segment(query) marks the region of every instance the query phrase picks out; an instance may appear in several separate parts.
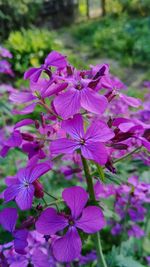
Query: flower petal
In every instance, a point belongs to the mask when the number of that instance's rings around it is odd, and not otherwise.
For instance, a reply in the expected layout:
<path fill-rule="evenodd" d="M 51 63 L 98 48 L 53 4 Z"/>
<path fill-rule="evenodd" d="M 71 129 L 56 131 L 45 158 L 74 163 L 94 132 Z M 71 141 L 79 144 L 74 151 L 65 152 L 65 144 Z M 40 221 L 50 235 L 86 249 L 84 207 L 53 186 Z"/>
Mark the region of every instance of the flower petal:
<path fill-rule="evenodd" d="M 79 112 L 81 106 L 80 103 L 80 92 L 79 92 L 76 90 L 71 90 L 70 88 L 70 90 L 66 92 L 61 94 L 54 99 L 54 106 L 56 111 L 63 119 L 67 119 L 75 114 Z"/>
<path fill-rule="evenodd" d="M 80 228 L 81 229 L 85 232 L 91 234 L 89 233 L 94 233 L 100 230 L 104 227 L 106 223 L 104 217 L 104 216 L 100 208 L 95 206 L 88 206 L 83 210 L 81 218 L 76 222 L 76 227 Z"/>
<path fill-rule="evenodd" d="M 42 68 L 31 68 L 25 72 L 24 75 L 24 79 L 29 79 L 34 82 L 37 82 L 43 70 Z"/>
<path fill-rule="evenodd" d="M 19 114 L 23 115 L 32 113 L 34 110 L 37 104 L 38 103 L 32 103 L 26 106 L 26 107 L 21 110 L 13 110 L 13 114 Z"/>
<path fill-rule="evenodd" d="M 76 229 L 77 228 L 71 227 L 64 236 L 59 238 L 53 243 L 52 248 L 53 254 L 56 259 L 57 260 L 61 262 L 70 262 L 79 257 L 82 247 L 82 245 L 80 237 Z"/>
<path fill-rule="evenodd" d="M 62 197 L 66 203 L 69 208 L 71 209 L 72 217 L 76 219 L 77 218 L 78 218 L 86 204 L 88 200 L 88 196 L 87 192 L 81 187 L 79 186 L 75 186 L 68 188 L 64 189 L 63 194 L 62 192 Z"/>
<path fill-rule="evenodd" d="M 89 128 L 88 128 L 84 137 L 87 141 L 87 139 L 95 142 L 99 141 L 100 142 L 105 142 L 113 138 L 114 136 L 114 135 L 113 131 L 109 128 L 105 122 L 101 121 L 95 121 L 97 122 L 93 122 Z"/>
<path fill-rule="evenodd" d="M 60 138 L 62 139 L 55 140 L 51 142 L 50 146 L 50 150 L 52 154 L 52 155 L 56 155 L 64 153 L 68 154 L 72 154 L 74 151 L 80 147 L 76 141 L 65 138 Z"/>
<path fill-rule="evenodd" d="M 20 188 L 20 184 L 14 184 L 10 186 L 4 191 L 4 196 L 5 202 L 8 202 L 15 199 L 15 198 L 19 192 Z"/>
<path fill-rule="evenodd" d="M 81 115 L 80 114 L 76 114 L 72 119 L 68 119 L 68 120 L 62 122 L 62 128 L 73 138 L 77 140 L 81 140 L 79 139 L 83 138 L 84 133 L 83 124 L 83 119 Z"/>
<path fill-rule="evenodd" d="M 20 188 L 15 200 L 16 200 L 16 202 L 21 210 L 26 210 L 31 208 L 32 206 L 32 202 L 34 194 L 34 192 L 35 190 L 33 185 L 31 184 L 26 187 L 24 185 L 20 186 Z"/>
<path fill-rule="evenodd" d="M 22 254 L 26 253 L 25 252 L 24 249 L 26 248 L 28 244 L 27 239 L 28 235 L 28 231 L 25 229 L 21 230 L 15 230 L 17 231 L 13 232 L 14 242 L 14 247 L 16 252 Z"/>
<path fill-rule="evenodd" d="M 13 232 L 14 231 L 18 216 L 17 211 L 15 208 L 7 208 L 3 209 L 0 213 L 0 223 L 3 227 L 6 230 L 10 232 Z"/>
<path fill-rule="evenodd" d="M 52 208 L 48 208 L 42 212 L 39 218 L 36 223 L 36 230 L 40 233 L 46 235 L 50 235 L 54 234 L 59 231 L 64 229 L 67 225 L 68 227 L 68 220 L 62 215 L 57 214 L 56 210 Z"/>
<path fill-rule="evenodd" d="M 35 123 L 34 120 L 30 119 L 24 119 L 20 121 L 15 124 L 14 129 L 22 127 L 28 125 L 34 124 Z"/>
<path fill-rule="evenodd" d="M 16 103 L 20 104 L 22 103 L 26 103 L 35 99 L 37 98 L 34 96 L 29 92 L 22 92 L 16 91 L 18 92 L 14 92 L 10 94 L 9 100 L 15 103 L 16 105 Z"/>
<path fill-rule="evenodd" d="M 51 51 L 53 52 L 49 53 L 45 60 L 45 64 L 49 66 L 53 66 L 55 67 L 62 68 L 66 67 L 67 63 L 66 56 L 65 56 L 60 53 L 56 51 Z"/>
<path fill-rule="evenodd" d="M 141 100 L 138 99 L 133 97 L 128 96 L 123 94 L 119 94 L 120 98 L 128 105 L 136 108 L 140 106 L 141 104 Z"/>
<path fill-rule="evenodd" d="M 105 147 L 102 143 L 96 142 L 89 142 L 85 145 L 81 146 L 81 152 L 83 156 L 87 159 L 92 160 L 96 162 L 101 165 L 104 165 L 107 161 L 108 155 L 107 151 Z"/>
<path fill-rule="evenodd" d="M 105 110 L 106 108 L 108 103 L 106 98 L 104 96 L 100 95 L 97 93 L 87 88 L 82 90 L 81 91 L 81 104 L 82 108 L 83 108 L 89 111 L 90 112 L 97 114 L 102 114 Z"/>
<path fill-rule="evenodd" d="M 49 171 L 51 169 L 51 165 L 48 163 L 40 163 L 34 166 L 29 166 L 25 168 L 20 169 L 18 172 L 17 176 L 20 181 L 28 181 L 30 183 L 34 182 L 37 179 L 45 173 Z"/>

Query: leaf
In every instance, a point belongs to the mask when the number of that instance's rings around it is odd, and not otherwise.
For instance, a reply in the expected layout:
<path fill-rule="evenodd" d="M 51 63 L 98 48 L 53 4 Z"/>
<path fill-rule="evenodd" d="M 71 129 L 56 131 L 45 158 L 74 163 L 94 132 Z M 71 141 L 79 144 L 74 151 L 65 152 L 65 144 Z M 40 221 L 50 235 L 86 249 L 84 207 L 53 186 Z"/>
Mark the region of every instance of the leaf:
<path fill-rule="evenodd" d="M 143 265 L 134 259 L 132 258 L 134 257 L 129 256 L 131 257 L 127 257 L 123 255 L 118 255 L 116 258 L 116 262 L 118 267 L 144 267 L 144 265 Z"/>

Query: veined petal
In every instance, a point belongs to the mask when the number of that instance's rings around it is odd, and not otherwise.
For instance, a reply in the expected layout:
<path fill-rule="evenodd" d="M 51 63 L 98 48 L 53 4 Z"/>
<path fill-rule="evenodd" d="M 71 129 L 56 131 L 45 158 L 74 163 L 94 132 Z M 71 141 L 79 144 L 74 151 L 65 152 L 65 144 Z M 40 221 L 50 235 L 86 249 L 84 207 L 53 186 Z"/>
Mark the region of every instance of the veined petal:
<path fill-rule="evenodd" d="M 24 79 L 29 79 L 34 82 L 37 82 L 43 70 L 41 67 L 39 68 L 31 68 L 24 73 Z"/>
<path fill-rule="evenodd" d="M 82 247 L 82 245 L 80 237 L 75 227 L 71 227 L 64 236 L 59 238 L 55 241 L 54 242 L 52 246 L 52 249 L 55 259 L 61 262 L 70 262 L 79 257 Z"/>
<path fill-rule="evenodd" d="M 141 100 L 138 99 L 133 97 L 128 96 L 123 94 L 119 94 L 120 98 L 128 105 L 136 108 L 140 106 L 141 104 Z"/>
<path fill-rule="evenodd" d="M 23 115 L 32 113 L 34 110 L 37 104 L 38 103 L 33 102 L 35 103 L 32 103 L 28 105 L 21 110 L 13 110 L 13 114 L 19 114 Z"/>
<path fill-rule="evenodd" d="M 64 229 L 64 228 L 68 226 L 68 221 L 63 215 L 57 214 L 56 210 L 52 208 L 48 208 L 42 212 L 39 218 L 36 223 L 36 230 L 40 233 L 46 235 L 50 235 L 54 234 L 59 231 Z"/>
<path fill-rule="evenodd" d="M 83 119 L 81 115 L 80 114 L 76 114 L 72 119 L 68 119 L 68 120 L 62 122 L 62 128 L 73 138 L 77 140 L 81 140 L 79 139 L 83 138 L 84 133 L 83 124 Z"/>
<path fill-rule="evenodd" d="M 85 136 L 84 135 L 85 140 L 87 140 L 95 142 L 99 141 L 100 142 L 105 142 L 113 138 L 114 136 L 114 135 L 113 131 L 109 128 L 105 122 L 101 121 L 95 121 L 97 122 L 93 122 L 89 128 L 87 130 Z"/>
<path fill-rule="evenodd" d="M 23 230 L 15 230 L 17 231 L 13 232 L 14 242 L 14 247 L 16 252 L 22 254 L 26 253 L 25 252 L 24 249 L 26 248 L 28 244 L 27 239 L 28 235 L 28 231 L 25 229 L 21 229 Z"/>
<path fill-rule="evenodd" d="M 82 108 L 86 109 L 87 110 L 90 112 L 97 114 L 102 114 L 105 110 L 107 106 L 108 102 L 106 98 L 107 97 L 102 96 L 88 88 L 81 90 L 81 104 Z"/>
<path fill-rule="evenodd" d="M 75 114 L 77 114 L 79 111 L 81 106 L 80 103 L 80 92 L 77 90 L 71 90 L 71 89 L 66 92 L 61 94 L 55 98 L 53 103 L 56 111 L 63 119 L 67 119 Z"/>
<path fill-rule="evenodd" d="M 72 140 L 65 138 L 60 138 L 62 139 L 55 140 L 51 142 L 50 146 L 50 150 L 52 154 L 52 155 L 56 155 L 64 153 L 68 154 L 72 154 L 75 150 L 79 148 L 80 146 L 77 142 L 77 141 Z"/>
<path fill-rule="evenodd" d="M 20 188 L 15 200 L 16 200 L 16 202 L 21 210 L 26 210 L 31 208 L 32 206 L 32 202 L 34 194 L 34 192 L 35 190 L 33 185 L 31 184 L 27 186 L 24 185 L 20 186 Z"/>
<path fill-rule="evenodd" d="M 81 229 L 85 232 L 91 234 L 89 233 L 94 233 L 100 230 L 104 227 L 106 223 L 104 217 L 104 216 L 100 208 L 95 206 L 88 206 L 83 210 L 81 218 L 76 221 L 76 227 L 80 228 Z"/>
<path fill-rule="evenodd" d="M 81 148 L 81 152 L 83 156 L 87 159 L 92 160 L 101 165 L 104 165 L 107 161 L 108 155 L 107 151 L 105 147 L 102 143 L 96 142 L 89 142 L 85 145 L 82 145 Z"/>
<path fill-rule="evenodd" d="M 46 58 L 44 63 L 49 66 L 55 66 L 53 67 L 63 68 L 67 66 L 67 63 L 66 56 L 65 56 L 60 53 L 56 51 L 52 51 L 51 54 L 50 52 Z"/>
<path fill-rule="evenodd" d="M 62 196 L 62 197 L 71 211 L 72 217 L 76 219 L 77 218 L 79 217 L 88 200 L 88 195 L 87 193 L 82 187 L 78 186 L 72 186 L 74 187 L 67 188 L 63 191 Z"/>
<path fill-rule="evenodd" d="M 18 172 L 17 176 L 20 181 L 28 181 L 30 183 L 34 182 L 37 179 L 45 173 L 49 171 L 51 169 L 51 165 L 47 163 L 40 163 L 34 166 L 32 165 L 25 168 L 20 169 Z"/>
<path fill-rule="evenodd" d="M 4 196 L 5 202 L 8 202 L 15 199 L 15 198 L 19 192 L 20 188 L 20 184 L 16 184 L 9 186 L 4 192 Z"/>
<path fill-rule="evenodd" d="M 0 213 L 0 223 L 3 227 L 6 230 L 10 232 L 13 232 L 14 231 L 18 216 L 17 211 L 15 208 L 7 208 L 3 209 Z"/>
<path fill-rule="evenodd" d="M 14 92 L 10 94 L 9 100 L 15 103 L 21 104 L 22 103 L 26 103 L 35 99 L 37 98 L 34 96 L 29 92 L 21 92 L 17 91 L 19 92 Z"/>

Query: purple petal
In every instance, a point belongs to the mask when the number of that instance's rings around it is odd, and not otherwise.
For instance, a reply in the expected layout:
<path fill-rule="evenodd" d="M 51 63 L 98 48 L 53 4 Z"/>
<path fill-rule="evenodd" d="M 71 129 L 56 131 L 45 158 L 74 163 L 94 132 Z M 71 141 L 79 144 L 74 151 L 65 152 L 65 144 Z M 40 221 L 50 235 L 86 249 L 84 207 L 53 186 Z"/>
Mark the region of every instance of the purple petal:
<path fill-rule="evenodd" d="M 55 67 L 62 68 L 66 67 L 67 63 L 66 56 L 63 55 L 56 51 L 52 51 L 46 58 L 44 63 L 49 66 L 53 66 Z"/>
<path fill-rule="evenodd" d="M 86 191 L 81 187 L 77 186 L 72 186 L 74 187 L 67 188 L 63 191 L 62 196 L 62 197 L 66 203 L 69 208 L 71 209 L 72 217 L 76 219 L 77 218 L 78 218 L 86 204 L 88 200 L 88 195 Z"/>
<path fill-rule="evenodd" d="M 126 123 L 122 123 L 117 127 L 123 132 L 128 132 L 131 128 L 135 126 L 135 124 L 131 122 L 124 122 Z"/>
<path fill-rule="evenodd" d="M 76 227 L 77 227 L 81 229 L 85 232 L 91 234 L 89 233 L 94 233 L 100 230 L 104 227 L 106 223 L 104 217 L 104 216 L 100 208 L 95 206 L 90 206 L 88 207 L 87 207 L 83 210 L 81 218 L 76 222 Z"/>
<path fill-rule="evenodd" d="M 13 232 L 14 242 L 14 247 L 16 252 L 20 254 L 24 254 L 25 253 L 24 249 L 26 248 L 28 244 L 27 239 L 28 235 L 28 231 L 25 229 L 23 230 L 15 230 L 17 231 Z"/>
<path fill-rule="evenodd" d="M 21 92 L 17 91 L 19 92 L 14 92 L 10 94 L 9 100 L 10 100 L 15 103 L 22 104 L 22 103 L 26 103 L 35 99 L 37 98 L 34 96 L 29 92 Z"/>
<path fill-rule="evenodd" d="M 22 137 L 20 132 L 18 131 L 14 131 L 7 141 L 5 143 L 7 146 L 12 147 L 19 147 L 21 145 L 22 141 Z"/>
<path fill-rule="evenodd" d="M 71 227 L 64 236 L 56 240 L 52 246 L 52 248 L 55 259 L 61 262 L 70 262 L 79 257 L 82 247 L 82 245 L 80 237 L 76 229 L 77 228 Z"/>
<path fill-rule="evenodd" d="M 34 120 L 30 119 L 24 119 L 20 121 L 15 124 L 14 129 L 19 128 L 23 126 L 34 124 Z"/>
<path fill-rule="evenodd" d="M 20 188 L 20 185 L 19 184 L 15 184 L 10 186 L 4 191 L 4 196 L 5 202 L 8 202 L 15 199 L 15 198 L 19 192 Z"/>
<path fill-rule="evenodd" d="M 23 115 L 32 113 L 34 110 L 37 104 L 38 103 L 33 103 L 27 106 L 21 110 L 13 110 L 13 114 L 19 114 Z"/>
<path fill-rule="evenodd" d="M 79 111 L 81 106 L 80 103 L 80 92 L 78 90 L 74 90 L 70 89 L 70 90 L 66 92 L 61 94 L 54 99 L 54 106 L 56 111 L 63 119 L 67 119 L 75 114 L 77 114 Z"/>
<path fill-rule="evenodd" d="M 26 210 L 31 208 L 32 206 L 32 202 L 34 194 L 34 192 L 35 190 L 33 185 L 31 184 L 27 186 L 22 185 L 21 187 L 20 185 L 20 188 L 15 200 L 16 200 L 16 202 L 21 210 Z"/>
<path fill-rule="evenodd" d="M 68 83 L 64 82 L 64 83 L 57 84 L 53 84 L 49 86 L 46 86 L 44 91 L 43 89 L 44 92 L 42 93 L 43 97 L 46 97 L 51 96 L 55 94 L 57 94 L 63 90 L 68 86 Z"/>
<path fill-rule="evenodd" d="M 50 235 L 54 234 L 59 231 L 64 229 L 64 228 L 68 226 L 68 220 L 62 215 L 57 214 L 56 210 L 52 208 L 47 208 L 47 209 L 43 211 L 36 223 L 36 230 L 40 233 L 46 235 Z"/>
<path fill-rule="evenodd" d="M 65 121 L 62 122 L 62 128 L 69 134 L 70 134 L 71 137 L 77 140 L 81 140 L 79 139 L 83 138 L 84 133 L 83 124 L 83 119 L 81 115 L 79 114 L 75 114 L 77 115 L 74 115 L 73 119 L 69 119 Z"/>
<path fill-rule="evenodd" d="M 105 147 L 102 143 L 96 142 L 89 142 L 85 145 L 81 146 L 81 152 L 83 156 L 87 159 L 92 160 L 96 162 L 101 165 L 104 165 L 107 161 L 108 155 L 107 151 Z"/>
<path fill-rule="evenodd" d="M 106 98 L 103 96 L 98 94 L 88 88 L 81 91 L 81 104 L 82 108 L 83 108 L 89 111 L 90 112 L 97 114 L 102 114 L 105 110 L 107 106 L 108 102 Z"/>
<path fill-rule="evenodd" d="M 32 183 L 41 176 L 45 173 L 49 171 L 51 169 L 51 165 L 48 163 L 40 163 L 34 166 L 28 166 L 27 168 L 23 168 L 19 170 L 17 176 L 20 181 L 29 181 L 27 182 Z"/>
<path fill-rule="evenodd" d="M 31 68 L 24 73 L 24 79 L 29 79 L 34 82 L 37 82 L 43 70 L 43 68 L 39 67 L 41 68 Z"/>
<path fill-rule="evenodd" d="M 146 138 L 142 137 L 138 138 L 142 141 L 142 145 L 149 151 L 150 151 L 150 144 L 149 140 L 148 142 Z"/>
<path fill-rule="evenodd" d="M 105 122 L 99 121 L 95 121 L 97 122 L 93 122 L 89 128 L 88 128 L 84 137 L 87 140 L 97 142 L 97 141 L 101 142 L 105 142 L 113 138 L 114 136 L 114 135 L 113 131 L 109 128 Z"/>
<path fill-rule="evenodd" d="M 10 149 L 10 147 L 8 146 L 3 146 L 3 147 L 0 152 L 0 156 L 4 158 L 4 156 L 5 158 L 7 154 Z"/>
<path fill-rule="evenodd" d="M 74 151 L 80 147 L 76 141 L 65 138 L 60 138 L 62 139 L 55 140 L 51 142 L 50 146 L 50 150 L 52 154 L 52 155 L 56 155 L 64 153 L 68 154 L 72 154 Z"/>
<path fill-rule="evenodd" d="M 140 106 L 141 104 L 141 100 L 138 99 L 133 97 L 128 96 L 123 94 L 119 94 L 121 99 L 128 105 L 136 108 Z"/>
<path fill-rule="evenodd" d="M 3 227 L 6 230 L 10 232 L 13 232 L 14 231 L 18 216 L 17 211 L 15 208 L 7 208 L 3 209 L 0 213 L 0 223 Z"/>

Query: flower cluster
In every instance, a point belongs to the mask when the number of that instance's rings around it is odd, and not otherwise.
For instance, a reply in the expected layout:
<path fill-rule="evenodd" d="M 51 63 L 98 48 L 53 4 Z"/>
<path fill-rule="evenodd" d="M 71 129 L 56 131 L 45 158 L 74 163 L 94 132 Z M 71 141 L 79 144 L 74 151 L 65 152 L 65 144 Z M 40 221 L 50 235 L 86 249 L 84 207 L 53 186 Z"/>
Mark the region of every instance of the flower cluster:
<path fill-rule="evenodd" d="M 25 262 L 24 267 L 30 263 L 36 266 L 56 266 L 61 263 L 69 263 L 75 260 L 86 262 L 86 258 L 81 254 L 84 242 L 90 234 L 100 242 L 99 232 L 105 225 L 105 220 L 99 200 L 99 189 L 101 197 L 112 194 L 116 195 L 115 210 L 123 221 L 127 212 L 133 222 L 144 220 L 145 209 L 142 201 L 148 202 L 148 192 L 144 184 L 137 183 L 134 191 L 132 190 L 133 180 L 129 180 L 127 185 L 123 185 L 117 189 L 110 185 L 102 188 L 98 183 L 93 187 L 93 177 L 90 171 L 97 169 L 102 173 L 105 168 L 111 172 L 116 172 L 114 165 L 119 158 L 139 150 L 150 151 L 150 127 L 147 121 L 143 121 L 143 115 L 136 109 L 142 106 L 141 101 L 124 93 L 126 87 L 118 78 L 111 75 L 107 64 L 91 66 L 89 70 L 78 70 L 69 64 L 66 57 L 54 50 L 46 58 L 43 65 L 38 68 L 31 68 L 25 72 L 24 79 L 30 80 L 29 88 L 19 91 L 15 89 L 9 91 L 9 99 L 14 105 L 13 114 L 19 114 L 28 115 L 29 117 L 17 122 L 11 130 L 11 134 L 2 140 L 0 155 L 5 158 L 9 150 L 17 148 L 26 155 L 26 164 L 22 163 L 15 175 L 5 177 L 6 189 L 2 192 L 1 197 L 6 205 L 12 200 L 21 211 L 31 210 L 33 215 L 25 220 L 20 227 L 16 226 L 18 215 L 15 208 L 4 208 L 0 213 L 0 223 L 4 229 L 11 233 L 12 240 L 10 248 L 5 250 L 5 244 L 1 248 L 1 261 L 5 261 L 13 267 L 13 262 Z M 68 179 L 75 175 L 81 186 L 72 186 L 63 190 L 61 199 L 53 196 L 55 201 L 48 204 L 44 198 L 46 193 L 52 196 L 42 184 L 41 176 L 50 173 L 62 174 Z M 139 232 L 138 224 L 133 224 L 128 230 L 128 234 L 138 236 L 134 233 Z M 121 224 L 117 223 L 111 232 L 121 231 Z M 36 119 L 31 115 L 38 105 L 38 115 Z M 37 233 L 37 239 L 33 237 L 33 233 Z M 85 180 L 87 185 L 87 192 L 85 188 Z M 95 254 L 89 257 L 95 259 Z M 123 115 L 125 109 L 127 117 Z M 130 198 L 130 207 L 127 206 Z M 43 262 L 37 265 L 37 261 Z M 61 208 L 57 209 L 60 203 Z M 56 206 L 57 210 L 52 207 Z"/>

